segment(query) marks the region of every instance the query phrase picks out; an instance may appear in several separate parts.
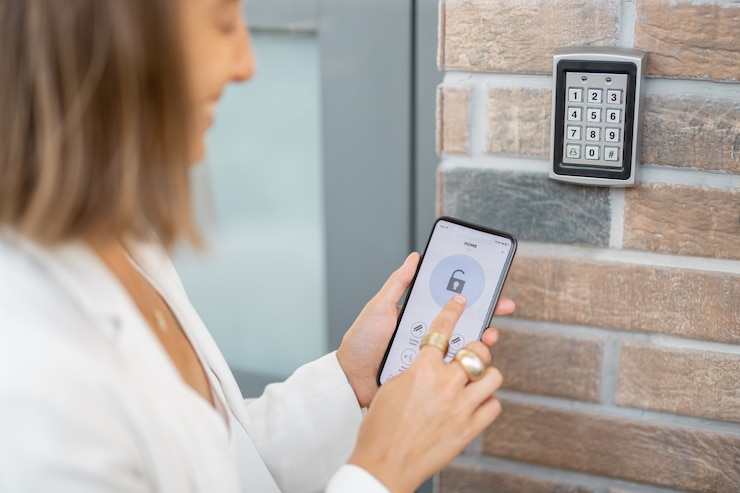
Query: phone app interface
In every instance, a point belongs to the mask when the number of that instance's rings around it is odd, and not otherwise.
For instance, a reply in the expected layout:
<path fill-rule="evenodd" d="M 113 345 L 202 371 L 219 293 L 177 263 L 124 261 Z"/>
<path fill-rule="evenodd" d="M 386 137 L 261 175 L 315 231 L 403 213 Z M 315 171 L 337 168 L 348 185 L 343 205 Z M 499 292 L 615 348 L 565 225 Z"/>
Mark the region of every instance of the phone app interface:
<path fill-rule="evenodd" d="M 513 247 L 511 238 L 491 234 L 442 220 L 437 222 L 396 332 L 380 378 L 381 384 L 406 369 L 414 360 L 419 351 L 419 342 L 428 331 L 432 322 L 450 298 L 457 293 L 466 296 L 467 305 L 449 342 L 449 350 L 445 360 L 450 360 L 456 352 L 470 342 L 477 340 L 490 319 L 506 267 L 512 254 Z"/>

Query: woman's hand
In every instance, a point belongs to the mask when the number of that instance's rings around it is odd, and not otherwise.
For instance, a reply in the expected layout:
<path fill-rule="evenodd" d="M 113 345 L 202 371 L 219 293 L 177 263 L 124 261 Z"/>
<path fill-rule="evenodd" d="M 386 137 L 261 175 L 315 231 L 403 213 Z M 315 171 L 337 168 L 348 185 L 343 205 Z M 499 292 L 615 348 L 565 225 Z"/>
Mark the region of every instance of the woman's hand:
<path fill-rule="evenodd" d="M 412 253 L 398 270 L 391 275 L 377 294 L 369 301 L 345 335 L 337 353 L 337 357 L 362 408 L 368 406 L 378 390 L 376 379 L 381 361 L 397 323 L 399 310 L 398 304 L 413 278 L 420 258 L 418 253 Z M 500 299 L 493 315 L 507 315 L 513 313 L 515 306 L 513 301 L 506 299 Z M 482 335 L 481 341 L 487 346 L 494 344 L 499 338 L 496 329 L 488 328 Z"/>
<path fill-rule="evenodd" d="M 480 342 L 474 342 L 465 347 L 478 355 L 487 367 L 481 379 L 471 382 L 461 364 L 456 361 L 445 363 L 443 352 L 436 347 L 427 345 L 421 348 L 413 364 L 405 371 L 386 382 L 377 393 L 361 426 L 356 446 L 349 462 L 363 468 L 374 476 L 394 493 L 411 493 L 425 480 L 452 460 L 487 426 L 497 417 L 502 408 L 493 393 L 501 385 L 502 377 L 498 370 L 489 366 L 491 358 L 487 346 Z M 437 332 L 449 339 L 457 322 L 465 307 L 465 299 L 459 294 L 450 300 L 430 327 L 430 332 Z"/>

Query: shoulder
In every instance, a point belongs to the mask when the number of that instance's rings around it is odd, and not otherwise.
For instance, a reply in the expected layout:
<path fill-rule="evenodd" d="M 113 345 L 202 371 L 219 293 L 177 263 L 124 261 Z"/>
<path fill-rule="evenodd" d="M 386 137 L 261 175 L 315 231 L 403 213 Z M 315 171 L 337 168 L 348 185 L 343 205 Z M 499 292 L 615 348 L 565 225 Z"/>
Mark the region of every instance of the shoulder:
<path fill-rule="evenodd" d="M 0 389 L 7 390 L 13 381 L 22 380 L 24 386 L 41 385 L 51 388 L 60 383 L 54 380 L 64 377 L 69 382 L 70 372 L 76 371 L 86 378 L 91 378 L 97 372 L 87 371 L 101 359 L 106 357 L 106 344 L 90 318 L 74 302 L 68 291 L 39 260 L 39 252 L 30 252 L 21 242 L 0 234 L 0 338 L 3 342 L 0 346 Z"/>

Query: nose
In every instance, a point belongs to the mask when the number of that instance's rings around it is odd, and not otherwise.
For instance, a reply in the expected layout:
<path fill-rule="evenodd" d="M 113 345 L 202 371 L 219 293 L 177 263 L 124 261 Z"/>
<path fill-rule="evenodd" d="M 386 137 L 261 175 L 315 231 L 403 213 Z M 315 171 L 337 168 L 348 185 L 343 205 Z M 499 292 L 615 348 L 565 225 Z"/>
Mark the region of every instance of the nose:
<path fill-rule="evenodd" d="M 234 64 L 232 77 L 235 82 L 243 82 L 248 80 L 254 75 L 255 65 L 254 54 L 252 49 L 251 38 L 248 27 L 243 23 L 243 36 L 239 37 L 236 43 Z"/>

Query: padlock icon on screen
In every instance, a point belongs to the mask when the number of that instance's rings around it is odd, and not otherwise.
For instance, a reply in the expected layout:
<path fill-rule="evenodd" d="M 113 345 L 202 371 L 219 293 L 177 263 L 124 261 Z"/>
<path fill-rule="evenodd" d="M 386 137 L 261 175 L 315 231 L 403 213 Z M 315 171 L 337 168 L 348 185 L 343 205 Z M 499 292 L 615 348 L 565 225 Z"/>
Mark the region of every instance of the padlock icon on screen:
<path fill-rule="evenodd" d="M 456 278 L 456 273 L 461 272 L 464 276 L 465 272 L 459 269 L 453 272 L 448 282 L 447 289 L 449 291 L 457 293 L 462 293 L 463 289 L 465 285 L 465 281 L 457 277 Z"/>

